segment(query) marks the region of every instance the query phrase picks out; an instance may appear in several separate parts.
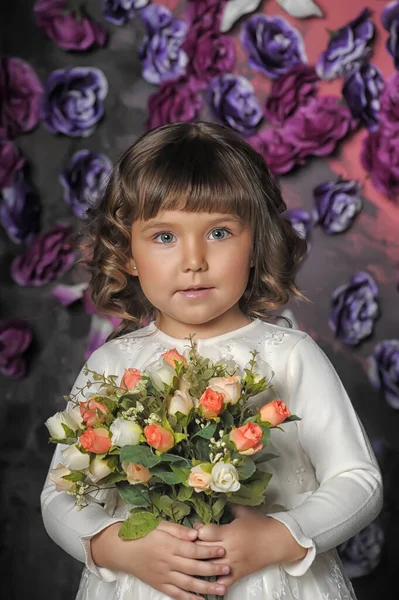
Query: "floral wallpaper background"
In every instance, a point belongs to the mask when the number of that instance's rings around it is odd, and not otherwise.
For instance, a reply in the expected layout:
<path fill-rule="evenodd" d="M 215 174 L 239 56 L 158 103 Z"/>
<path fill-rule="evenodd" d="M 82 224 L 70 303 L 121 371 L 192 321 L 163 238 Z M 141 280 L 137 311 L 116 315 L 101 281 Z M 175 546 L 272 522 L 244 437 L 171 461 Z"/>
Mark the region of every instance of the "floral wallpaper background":
<path fill-rule="evenodd" d="M 317 341 L 334 364 L 373 443 L 385 479 L 385 503 L 379 519 L 338 549 L 360 600 L 373 599 L 384 589 L 384 599 L 397 598 L 394 581 L 398 512 L 399 334 L 398 315 L 399 257 L 399 1 L 295 0 L 23 0 L 1 5 L 2 53 L 0 60 L 0 248 L 1 289 L 0 306 L 1 451 L 1 554 L 11 587 L 10 599 L 25 597 L 41 598 L 50 591 L 59 600 L 75 597 L 81 566 L 53 544 L 43 529 L 38 500 L 52 453 L 43 424 L 48 415 L 63 409 L 64 399 L 85 359 L 103 342 L 119 321 L 96 314 L 88 296 L 86 280 L 70 244 L 70 235 L 78 230 L 88 205 L 98 198 L 112 164 L 146 129 L 168 122 L 199 119 L 221 121 L 236 130 L 263 154 L 281 185 L 289 208 L 285 216 L 308 241 L 309 252 L 298 281 L 312 304 L 291 304 L 285 314 Z"/>

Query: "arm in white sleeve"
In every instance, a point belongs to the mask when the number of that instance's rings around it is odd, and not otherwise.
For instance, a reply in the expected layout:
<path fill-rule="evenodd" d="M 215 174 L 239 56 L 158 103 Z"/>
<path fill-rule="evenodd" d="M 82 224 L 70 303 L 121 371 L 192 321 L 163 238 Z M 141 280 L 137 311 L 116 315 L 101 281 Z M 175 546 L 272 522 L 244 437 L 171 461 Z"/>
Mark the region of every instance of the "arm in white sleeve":
<path fill-rule="evenodd" d="M 71 556 L 84 563 L 90 571 L 105 581 L 111 581 L 115 579 L 114 574 L 107 569 L 95 566 L 90 551 L 90 541 L 92 537 L 110 525 L 121 521 L 110 516 L 101 504 L 90 503 L 79 511 L 75 505 L 75 498 L 63 491 L 58 492 L 53 482 L 47 477 L 41 495 L 41 504 L 42 516 L 45 528 L 51 539 Z M 89 369 L 103 373 L 113 374 L 105 357 L 105 351 L 101 348 L 93 353 L 88 362 Z M 67 446 L 57 444 L 51 464 L 50 469 L 56 468 L 61 461 L 61 452 Z M 83 387 L 89 377 L 84 374 L 82 369 L 72 389 L 72 393 Z M 94 391 L 94 387 L 89 390 L 90 395 Z"/>
<path fill-rule="evenodd" d="M 308 335 L 296 344 L 289 359 L 287 373 L 289 388 L 289 406 L 295 407 L 295 412 L 302 420 L 298 422 L 299 437 L 304 451 L 314 466 L 319 486 L 301 505 L 286 512 L 276 513 L 269 515 L 285 524 L 299 543 L 311 549 L 303 560 L 284 566 L 285 570 L 292 575 L 301 575 L 308 569 L 316 554 L 336 547 L 360 531 L 378 516 L 382 503 L 382 480 L 379 468 L 367 437 L 344 388 L 336 372 L 326 356 L 312 339 Z"/>

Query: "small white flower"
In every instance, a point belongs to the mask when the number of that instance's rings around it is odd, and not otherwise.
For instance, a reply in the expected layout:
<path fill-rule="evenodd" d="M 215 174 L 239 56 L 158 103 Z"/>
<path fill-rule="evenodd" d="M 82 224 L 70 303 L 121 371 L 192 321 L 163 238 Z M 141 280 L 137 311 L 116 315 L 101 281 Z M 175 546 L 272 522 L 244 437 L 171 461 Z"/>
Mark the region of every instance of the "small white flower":
<path fill-rule="evenodd" d="M 112 445 L 120 447 L 127 445 L 137 445 L 139 441 L 142 430 L 140 426 L 136 422 L 118 417 L 113 422 L 110 426 L 110 430 L 112 434 Z"/>
<path fill-rule="evenodd" d="M 230 463 L 218 462 L 212 467 L 210 487 L 213 491 L 225 493 L 233 492 L 237 491 L 240 487 L 238 472 L 235 466 Z"/>
<path fill-rule="evenodd" d="M 50 436 L 56 439 L 62 439 L 66 438 L 65 432 L 62 426 L 63 423 L 74 431 L 78 428 L 72 418 L 68 415 L 66 411 L 62 412 L 58 412 L 50 418 L 46 420 L 45 424 L 50 434 Z"/>
<path fill-rule="evenodd" d="M 298 18 L 305 18 L 313 16 L 324 17 L 323 13 L 321 10 L 313 0 L 277 0 L 277 3 L 287 12 L 292 16 Z"/>
<path fill-rule="evenodd" d="M 89 467 L 90 459 L 89 454 L 82 453 L 75 445 L 71 445 L 62 452 L 62 457 L 61 461 L 64 466 L 73 471 L 75 470 L 80 471 L 85 469 Z"/>

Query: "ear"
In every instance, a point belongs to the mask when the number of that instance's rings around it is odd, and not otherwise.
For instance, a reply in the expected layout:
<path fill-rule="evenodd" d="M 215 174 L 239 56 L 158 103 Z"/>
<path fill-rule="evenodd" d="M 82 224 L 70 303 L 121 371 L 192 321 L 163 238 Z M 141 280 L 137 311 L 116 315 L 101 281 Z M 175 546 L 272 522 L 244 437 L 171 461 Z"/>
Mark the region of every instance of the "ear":
<path fill-rule="evenodd" d="M 126 270 L 130 275 L 134 276 L 138 276 L 138 272 L 137 267 L 133 258 L 130 260 L 129 260 L 126 266 Z"/>

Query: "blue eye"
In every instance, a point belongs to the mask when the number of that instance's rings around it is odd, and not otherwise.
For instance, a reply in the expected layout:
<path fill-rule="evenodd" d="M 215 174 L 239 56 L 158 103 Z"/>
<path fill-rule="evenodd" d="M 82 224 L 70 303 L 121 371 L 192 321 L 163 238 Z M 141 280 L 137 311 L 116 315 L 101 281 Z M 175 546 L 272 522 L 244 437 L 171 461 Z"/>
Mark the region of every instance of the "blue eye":
<path fill-rule="evenodd" d="M 213 230 L 210 234 L 210 236 L 214 236 L 215 237 L 210 237 L 210 239 L 217 240 L 223 240 L 230 236 L 231 234 L 227 229 L 223 228 L 218 228 Z"/>
<path fill-rule="evenodd" d="M 172 243 L 175 239 L 175 236 L 172 234 L 168 232 L 164 232 L 157 235 L 154 239 L 160 243 L 164 244 L 168 244 Z"/>

